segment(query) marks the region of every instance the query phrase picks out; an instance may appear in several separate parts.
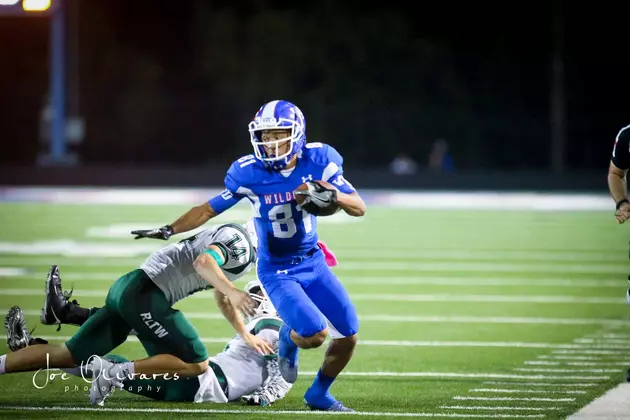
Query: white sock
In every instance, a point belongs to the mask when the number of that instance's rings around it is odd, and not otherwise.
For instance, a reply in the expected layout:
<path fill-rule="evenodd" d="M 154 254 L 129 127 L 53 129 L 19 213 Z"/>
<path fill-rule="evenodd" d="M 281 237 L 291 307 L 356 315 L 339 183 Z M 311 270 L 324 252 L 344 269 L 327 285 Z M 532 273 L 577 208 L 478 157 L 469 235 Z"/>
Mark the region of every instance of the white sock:
<path fill-rule="evenodd" d="M 5 370 L 6 359 L 6 355 L 1 355 L 0 358 L 0 374 L 2 374 L 6 373 Z"/>
<path fill-rule="evenodd" d="M 135 371 L 135 362 L 131 361 L 133 362 L 128 362 L 122 363 L 122 366 L 121 366 L 126 375 L 130 376 L 130 377 L 134 375 Z"/>

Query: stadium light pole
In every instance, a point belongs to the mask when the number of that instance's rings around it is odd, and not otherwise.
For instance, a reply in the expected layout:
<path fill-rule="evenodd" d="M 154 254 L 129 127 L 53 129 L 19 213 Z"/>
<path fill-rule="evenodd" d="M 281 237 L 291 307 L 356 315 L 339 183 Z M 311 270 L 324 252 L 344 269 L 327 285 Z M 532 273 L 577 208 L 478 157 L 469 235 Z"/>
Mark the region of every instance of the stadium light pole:
<path fill-rule="evenodd" d="M 66 8 L 67 2 L 63 0 L 0 0 L 0 17 L 7 16 L 32 17 L 46 17 L 49 22 L 49 84 L 48 88 L 51 112 L 51 123 L 48 130 L 49 138 L 49 153 L 38 160 L 38 164 L 49 165 L 65 165 L 74 163 L 75 158 L 67 152 L 66 95 Z"/>
<path fill-rule="evenodd" d="M 51 163 L 56 164 L 62 164 L 66 161 L 67 155 L 67 148 L 65 134 L 66 121 L 65 114 L 65 81 L 65 5 L 63 0 L 56 0 L 51 11 L 50 31 L 49 84 L 51 92 L 52 122 L 50 129 L 51 148 L 50 152 Z"/>
<path fill-rule="evenodd" d="M 552 171 L 556 173 L 561 173 L 565 171 L 566 167 L 566 109 L 565 86 L 564 37 L 564 11 L 560 0 L 553 0 L 552 5 L 552 48 L 551 67 L 550 112 L 551 138 L 550 157 Z"/>

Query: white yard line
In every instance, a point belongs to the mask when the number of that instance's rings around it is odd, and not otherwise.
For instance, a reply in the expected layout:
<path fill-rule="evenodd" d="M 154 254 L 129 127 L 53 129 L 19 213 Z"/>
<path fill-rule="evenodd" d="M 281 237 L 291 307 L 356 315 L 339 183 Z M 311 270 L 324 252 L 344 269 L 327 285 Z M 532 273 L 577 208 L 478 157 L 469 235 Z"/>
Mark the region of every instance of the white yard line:
<path fill-rule="evenodd" d="M 540 355 L 536 357 L 539 359 L 568 360 L 572 360 L 595 361 L 602 361 L 607 359 L 605 358 L 611 356 L 590 356 L 568 355 Z M 628 360 L 627 363 L 630 364 L 630 360 Z"/>
<path fill-rule="evenodd" d="M 25 268 L 9 267 L 0 267 L 0 279 L 4 278 L 19 277 L 25 276 L 29 274 L 29 270 Z"/>
<path fill-rule="evenodd" d="M 357 271 L 362 272 L 378 270 L 392 272 L 462 272 L 467 273 L 476 272 L 480 273 L 495 272 L 501 272 L 512 273 L 516 272 L 549 274 L 550 273 L 580 273 L 622 275 L 627 274 L 627 270 L 622 263 L 618 264 L 553 264 L 547 263 L 543 264 L 533 261 L 529 264 L 521 263 L 459 262 L 455 261 L 433 262 L 369 262 L 353 262 L 340 260 L 339 265 L 333 269 L 337 272 L 350 272 Z M 123 258 L 122 255 L 134 255 L 130 252 L 126 252 L 119 246 L 111 245 L 107 250 L 103 244 L 99 252 L 89 252 L 83 249 L 77 251 L 76 257 L 64 263 L 68 266 L 82 266 L 117 267 L 137 267 L 150 253 L 144 250 L 136 252 L 138 258 Z M 47 258 L 39 256 L 24 260 L 30 267 L 54 264 L 57 257 L 54 254 Z M 18 259 L 8 256 L 0 257 L 0 265 L 7 266 L 15 266 Z M 95 258 L 91 256 L 107 252 L 110 257 Z"/>
<path fill-rule="evenodd" d="M 590 362 L 586 361 L 574 362 L 563 362 L 541 361 L 538 360 L 534 361 L 525 361 L 524 363 L 527 365 L 535 365 L 558 366 L 626 366 L 629 364 L 626 362 Z"/>
<path fill-rule="evenodd" d="M 564 363 L 559 362 L 549 361 L 525 361 L 524 364 L 529 365 L 534 365 L 553 366 L 559 366 L 563 364 Z"/>
<path fill-rule="evenodd" d="M 473 389 L 470 389 L 469 392 L 478 393 L 496 393 L 503 394 L 501 393 L 514 394 L 550 394 L 548 393 L 557 394 L 586 394 L 588 391 L 580 390 L 553 390 L 543 389 L 539 390 L 527 389 L 517 389 L 495 388 L 477 388 Z"/>
<path fill-rule="evenodd" d="M 216 320 L 220 320 L 225 321 L 225 317 L 219 313 L 192 312 L 185 312 L 186 318 L 191 319 Z M 41 309 L 22 309 L 25 316 L 41 316 Z M 6 308 L 4 309 L 0 309 L 0 314 L 6 314 L 10 309 Z M 43 298 L 43 291 L 42 296 Z"/>
<path fill-rule="evenodd" d="M 622 372 L 622 369 L 575 369 L 537 368 L 514 368 L 515 371 L 524 372 L 529 372 L 552 373 L 595 373 L 615 373 Z"/>
<path fill-rule="evenodd" d="M 540 387 L 556 387 L 560 388 L 569 387 L 576 387 L 580 388 L 593 387 L 599 385 L 595 383 L 568 383 L 566 382 L 562 383 L 548 382 L 528 382 L 506 381 L 485 381 L 484 384 L 491 385 L 513 385 L 517 386 Z"/>
<path fill-rule="evenodd" d="M 429 316 L 364 314 L 360 314 L 359 317 L 362 322 L 369 321 L 367 322 L 418 323 L 468 323 L 491 324 L 540 324 L 563 325 L 627 325 L 629 321 L 623 320 L 600 319 L 594 318 L 587 319 L 575 318 L 569 318 L 505 317 L 460 316 Z M 185 314 L 188 319 L 223 320 L 224 318 L 221 314 L 201 312 L 186 311 Z M 25 316 L 39 316 L 41 313 L 41 309 L 23 309 Z M 8 308 L 0 309 L 0 313 L 6 313 Z M 43 297 L 43 290 L 41 294 Z"/>
<path fill-rule="evenodd" d="M 576 287 L 593 288 L 623 288 L 624 284 L 616 280 L 589 280 L 553 278 L 525 277 L 511 277 L 491 278 L 445 276 L 435 277 L 416 276 L 398 277 L 388 277 L 384 281 L 383 276 L 379 276 L 344 274 L 342 280 L 344 284 L 383 285 L 425 285 L 448 286 L 495 287 L 493 286 L 508 287 L 568 287 L 572 288 Z"/>
<path fill-rule="evenodd" d="M 575 401 L 575 398 L 558 398 L 536 397 L 488 397 L 466 396 L 454 396 L 453 399 L 455 400 L 470 401 L 525 401 L 548 402 L 571 402 Z"/>
<path fill-rule="evenodd" d="M 512 264 L 516 263 L 525 264 L 551 261 L 565 264 L 579 262 L 580 264 L 609 262 L 619 264 L 625 253 L 578 253 L 531 251 L 459 249 L 445 250 L 415 249 L 411 252 L 407 249 L 387 249 L 375 251 L 374 249 L 352 250 L 334 247 L 334 250 L 341 261 L 354 264 L 364 261 L 373 261 L 377 259 L 411 263 L 420 262 L 430 263 L 436 260 L 457 261 L 467 260 L 479 262 L 497 262 Z M 114 241 L 91 240 L 91 241 L 68 239 L 59 240 L 7 241 L 0 242 L 0 255 L 22 257 L 31 255 L 40 257 L 49 255 L 59 259 L 89 257 L 88 248 L 97 251 L 91 256 L 102 256 L 108 258 L 142 258 L 160 247 L 160 243 L 142 243 L 130 241 L 134 237 L 128 233 L 135 228 L 143 228 L 139 225 L 130 225 L 125 229 L 121 229 L 116 225 L 110 225 L 108 233 L 108 227 L 91 227 L 86 235 L 118 240 Z M 196 233 L 191 230 L 190 235 Z"/>
<path fill-rule="evenodd" d="M 571 303 L 594 304 L 623 304 L 626 299 L 615 297 L 600 297 L 556 295 L 477 295 L 467 294 L 463 295 L 449 294 L 352 294 L 351 298 L 355 301 L 396 301 L 400 302 L 404 301 L 417 302 L 485 302 L 508 303 Z"/>
<path fill-rule="evenodd" d="M 448 261 L 440 263 L 436 263 L 418 262 L 414 263 L 404 262 L 369 262 L 353 263 L 340 261 L 339 265 L 335 267 L 335 271 L 362 271 L 381 270 L 391 272 L 399 271 L 416 272 L 433 272 L 437 271 L 452 272 L 460 271 L 467 272 L 517 272 L 540 273 L 546 274 L 553 273 L 587 273 L 627 275 L 627 271 L 622 264 L 591 265 L 587 264 L 542 264 L 534 262 L 532 264 L 514 263 L 506 263 L 462 262 Z"/>
<path fill-rule="evenodd" d="M 426 347 L 505 347 L 528 348 L 548 348 L 552 349 L 557 348 L 586 348 L 575 344 L 553 343 L 529 342 L 493 342 L 459 341 L 406 341 L 384 340 L 360 340 L 358 341 L 364 345 L 397 346 Z"/>
<path fill-rule="evenodd" d="M 609 333 L 601 335 L 602 338 L 613 338 L 630 339 L 630 334 Z"/>
<path fill-rule="evenodd" d="M 624 319 L 582 318 L 551 318 L 529 317 L 494 317 L 472 316 L 418 316 L 410 315 L 406 316 L 394 315 L 378 315 L 360 315 L 361 321 L 401 322 L 430 323 L 471 323 L 494 324 L 540 324 L 563 325 L 617 325 L 624 326 L 628 325 L 628 321 Z"/>
<path fill-rule="evenodd" d="M 544 296 L 536 295 L 464 295 L 442 294 L 384 294 L 375 293 L 371 294 L 351 294 L 352 301 L 375 301 L 379 302 L 388 301 L 394 301 L 401 302 L 405 301 L 414 302 L 484 302 L 507 303 L 571 303 L 594 304 L 620 304 L 626 301 L 622 298 L 598 297 L 586 297 L 559 295 Z M 42 289 L 28 289 L 8 288 L 6 289 L 0 289 L 0 295 L 7 296 L 42 296 Z M 101 290 L 78 290 L 74 292 L 74 296 L 93 297 L 107 297 L 108 290 L 103 289 Z M 189 297 L 189 299 L 209 299 L 209 292 L 200 292 Z"/>
<path fill-rule="evenodd" d="M 74 412 L 119 413 L 123 414 L 136 413 L 145 413 L 149 414 L 154 413 L 179 414 L 223 414 L 278 415 L 301 416 L 333 416 L 337 415 L 346 416 L 396 417 L 454 418 L 513 418 L 517 419 L 526 418 L 543 418 L 543 414 L 528 415 L 512 414 L 480 414 L 458 413 L 404 412 L 334 412 L 285 410 L 227 409 L 207 409 L 200 408 L 194 409 L 172 408 L 119 408 L 101 407 L 97 408 L 87 407 L 63 407 L 59 406 L 45 407 L 0 406 L 0 411 L 37 411 Z"/>
<path fill-rule="evenodd" d="M 590 339 L 575 339 L 574 341 L 575 343 L 586 344 L 596 343 L 597 344 L 602 343 L 621 344 L 623 345 L 630 346 L 630 340 L 624 339 L 616 339 L 606 338 L 598 339 L 594 339 L 588 338 Z M 630 322 L 626 321 L 626 325 L 630 325 Z"/>
<path fill-rule="evenodd" d="M 601 381 L 611 377 L 603 376 L 561 376 L 539 375 L 517 375 L 494 373 L 463 373 L 441 372 L 347 372 L 343 371 L 341 375 L 365 377 L 423 377 L 446 378 L 478 378 L 501 379 L 514 379 L 537 380 L 547 379 L 550 380 L 584 380 Z M 315 376 L 317 372 L 312 371 L 308 372 L 300 372 L 300 374 L 311 376 Z"/>
<path fill-rule="evenodd" d="M 104 267 L 108 268 L 115 267 L 121 267 L 121 270 L 137 267 L 145 260 L 148 254 L 141 257 L 127 258 L 116 257 L 88 258 L 78 256 L 70 257 L 59 256 L 62 258 L 69 258 L 64 263 L 65 267 L 70 266 Z M 0 257 L 0 265 L 4 266 L 11 265 L 15 265 L 20 261 L 30 267 L 39 266 L 47 266 L 60 263 L 57 256 L 52 256 L 47 258 L 27 256 L 28 258 L 17 259 L 12 256 L 4 256 Z M 116 278 L 125 273 L 124 270 L 118 273 Z"/>
<path fill-rule="evenodd" d="M 368 377 L 422 377 L 445 378 L 472 378 L 495 379 L 539 380 L 561 380 L 598 381 L 611 379 L 610 377 L 602 375 L 596 376 L 569 376 L 539 375 L 514 374 L 494 373 L 490 372 L 482 373 L 448 372 L 390 372 L 384 371 L 362 372 L 344 371 L 341 375 L 345 376 Z M 67 336 L 41 336 L 41 338 L 51 341 L 66 341 L 71 337 Z M 201 340 L 206 343 L 217 343 L 215 342 L 225 343 L 229 339 L 202 338 Z M 300 375 L 311 376 L 317 375 L 317 371 L 300 371 Z M 140 343 L 136 336 L 130 336 L 128 342 Z"/>
<path fill-rule="evenodd" d="M 477 410 L 500 411 L 506 410 L 511 411 L 537 411 L 556 410 L 560 410 L 562 407 L 525 407 L 503 406 L 450 406 L 440 406 L 440 408 L 445 409 L 470 410 Z"/>
<path fill-rule="evenodd" d="M 365 340 L 359 339 L 359 344 L 365 346 L 383 346 L 406 347 L 489 347 L 512 348 L 573 348 L 575 344 L 551 343 L 527 342 L 510 342 L 456 341 L 407 341 L 385 340 Z M 206 337 L 202 337 L 201 341 L 207 343 L 226 343 L 232 338 L 226 337 L 222 338 Z M 47 340 L 65 341 L 71 338 L 68 336 L 46 335 L 40 337 Z M 131 335 L 127 340 L 137 341 L 137 337 Z"/>
<path fill-rule="evenodd" d="M 624 252 L 610 253 L 583 253 L 531 251 L 497 250 L 455 249 L 445 250 L 415 249 L 411 251 L 398 249 L 391 250 L 359 249 L 352 250 L 345 248 L 335 249 L 336 254 L 343 260 L 348 259 L 352 260 L 361 259 L 394 259 L 398 261 L 411 260 L 456 260 L 499 261 L 504 262 L 508 260 L 525 261 L 547 261 L 564 262 L 595 263 L 608 262 L 619 263 L 624 256 Z"/>
<path fill-rule="evenodd" d="M 429 277 L 419 276 L 397 277 L 387 277 L 386 281 L 380 276 L 369 276 L 344 274 L 342 280 L 344 284 L 357 285 L 425 285 L 446 286 L 497 287 L 563 287 L 574 288 L 578 287 L 585 288 L 614 288 L 623 289 L 625 284 L 616 280 L 588 280 L 553 278 L 507 277 L 501 278 L 449 277 Z M 123 271 L 113 272 L 88 272 L 64 271 L 61 279 L 82 282 L 106 281 L 112 283 L 122 275 Z M 17 277 L 30 281 L 43 281 L 48 273 L 42 272 L 34 272 L 15 262 L 14 266 L 20 265 L 20 267 L 4 267 L 5 271 L 4 277 L 0 267 L 0 278 L 7 280 Z M 104 265 L 110 260 L 98 260 Z M 69 265 L 75 265 L 73 260 Z"/>
<path fill-rule="evenodd" d="M 560 354 L 564 355 L 569 354 L 574 354 L 580 355 L 584 354 L 589 355 L 610 355 L 608 356 L 616 355 L 614 356 L 621 355 L 627 355 L 629 351 L 622 349 L 617 350 L 613 350 L 586 348 L 580 349 L 581 350 L 575 349 L 560 349 L 552 351 L 555 354 Z"/>

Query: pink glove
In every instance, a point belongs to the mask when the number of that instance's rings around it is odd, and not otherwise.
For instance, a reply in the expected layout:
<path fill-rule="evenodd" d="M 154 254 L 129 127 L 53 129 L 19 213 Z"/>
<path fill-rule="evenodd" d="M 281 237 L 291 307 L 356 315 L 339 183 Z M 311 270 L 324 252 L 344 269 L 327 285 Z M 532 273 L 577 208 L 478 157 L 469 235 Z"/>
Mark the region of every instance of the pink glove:
<path fill-rule="evenodd" d="M 318 245 L 322 250 L 325 256 L 325 260 L 327 264 L 329 267 L 333 267 L 337 265 L 338 263 L 337 257 L 328 248 L 322 241 L 318 241 Z"/>

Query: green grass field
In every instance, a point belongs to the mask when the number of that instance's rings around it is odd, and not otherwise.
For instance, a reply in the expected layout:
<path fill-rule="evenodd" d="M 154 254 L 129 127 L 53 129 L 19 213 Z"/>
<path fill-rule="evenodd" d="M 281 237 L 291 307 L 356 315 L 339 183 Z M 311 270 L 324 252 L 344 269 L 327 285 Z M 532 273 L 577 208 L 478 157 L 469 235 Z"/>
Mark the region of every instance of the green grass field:
<path fill-rule="evenodd" d="M 335 270 L 355 301 L 361 321 L 360 340 L 354 358 L 332 388 L 334 395 L 355 410 L 387 416 L 458 418 L 564 418 L 625 379 L 625 369 L 630 366 L 630 324 L 624 296 L 629 270 L 626 226 L 617 226 L 610 212 L 428 211 L 373 207 L 364 219 L 352 222 L 338 216 L 320 221 L 320 236 L 337 254 L 341 263 Z M 0 232 L 0 309 L 3 314 L 13 305 L 21 305 L 36 335 L 63 341 L 77 329 L 66 325 L 57 333 L 54 327 L 38 325 L 45 275 L 50 264 L 59 264 L 65 288 L 74 287 L 74 295 L 84 307 L 102 305 L 109 286 L 124 273 L 136 267 L 150 252 L 164 244 L 157 241 L 135 241 L 126 233 L 132 228 L 155 227 L 174 220 L 187 206 L 0 204 L 3 228 Z M 104 409 L 91 409 L 83 380 L 52 381 L 41 391 L 33 386 L 31 373 L 0 376 L 0 418 L 232 418 L 300 418 L 306 413 L 301 400 L 323 358 L 324 348 L 300 352 L 301 375 L 289 396 L 271 407 L 254 410 L 239 403 L 213 405 L 160 403 L 120 391 L 107 400 Z M 220 316 L 208 291 L 179 303 L 205 340 L 210 353 L 217 353 L 233 332 Z M 113 352 L 131 358 L 143 357 L 142 348 L 134 338 Z M 249 209 L 240 206 L 217 219 L 221 221 L 244 221 Z M 9 351 L 3 341 L 0 353 Z"/>

